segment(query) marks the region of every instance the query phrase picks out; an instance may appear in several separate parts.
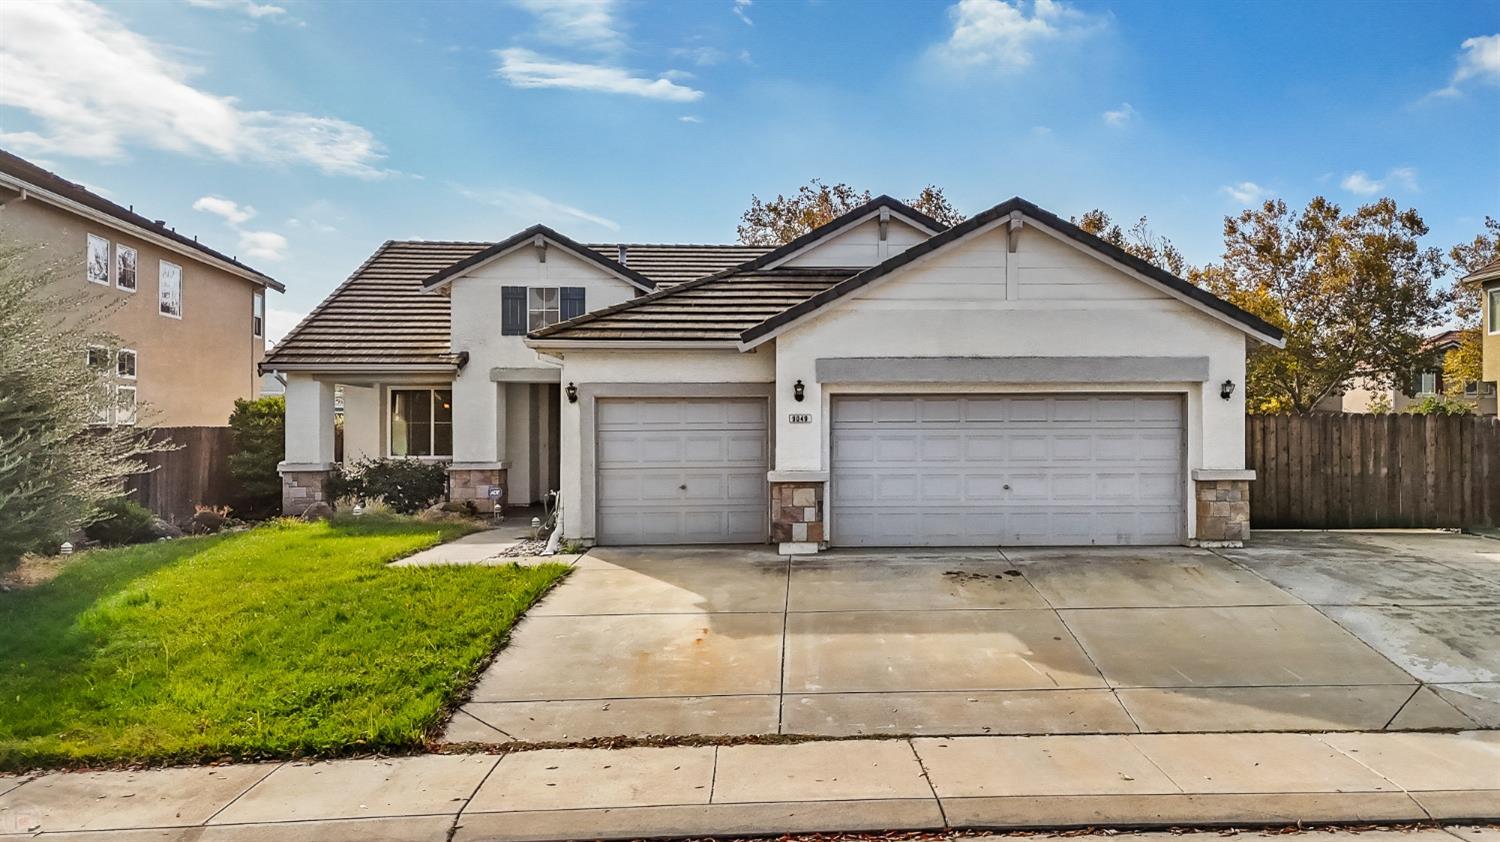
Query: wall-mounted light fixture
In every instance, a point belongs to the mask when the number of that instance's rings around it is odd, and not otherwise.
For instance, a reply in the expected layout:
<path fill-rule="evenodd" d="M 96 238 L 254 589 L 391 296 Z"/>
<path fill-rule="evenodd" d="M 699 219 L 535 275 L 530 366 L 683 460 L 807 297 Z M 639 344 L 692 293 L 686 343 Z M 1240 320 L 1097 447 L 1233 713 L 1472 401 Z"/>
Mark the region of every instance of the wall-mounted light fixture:
<path fill-rule="evenodd" d="M 1231 399 L 1235 390 L 1236 386 L 1234 382 L 1230 380 L 1226 380 L 1221 384 L 1220 393 L 1221 398 L 1227 401 Z"/>
<path fill-rule="evenodd" d="M 578 389 L 575 383 L 571 382 L 565 387 L 565 394 L 570 404 L 571 403 L 577 403 L 578 397 Z"/>
<path fill-rule="evenodd" d="M 793 386 L 794 399 L 799 402 L 803 402 L 805 395 L 805 386 L 802 380 L 798 379 Z"/>

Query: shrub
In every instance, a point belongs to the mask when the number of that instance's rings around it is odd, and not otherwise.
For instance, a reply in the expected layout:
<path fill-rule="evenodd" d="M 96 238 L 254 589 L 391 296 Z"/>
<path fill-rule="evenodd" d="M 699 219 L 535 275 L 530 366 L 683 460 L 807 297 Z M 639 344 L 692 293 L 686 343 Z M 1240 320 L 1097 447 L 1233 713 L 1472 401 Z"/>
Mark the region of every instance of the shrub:
<path fill-rule="evenodd" d="M 153 526 L 156 517 L 151 511 L 133 501 L 117 496 L 102 503 L 96 509 L 97 518 L 84 527 L 84 531 L 88 538 L 106 545 L 123 545 L 149 542 L 157 538 Z"/>
<path fill-rule="evenodd" d="M 1424 415 L 1462 415 L 1473 414 L 1477 408 L 1476 404 L 1456 398 L 1444 395 L 1428 395 L 1416 404 L 1409 407 L 1406 411 L 1411 414 Z"/>
<path fill-rule="evenodd" d="M 447 471 L 445 464 L 405 459 L 364 459 L 355 463 L 351 469 L 335 471 L 331 480 L 330 491 L 335 500 L 346 497 L 380 501 L 398 514 L 414 514 L 429 507 L 446 495 Z"/>
<path fill-rule="evenodd" d="M 232 429 L 233 449 L 228 461 L 230 472 L 238 482 L 239 505 L 235 508 L 243 517 L 262 518 L 277 514 L 280 509 L 282 485 L 276 466 L 285 458 L 285 399 L 281 396 L 268 396 L 255 400 L 237 399 L 228 423 Z"/>

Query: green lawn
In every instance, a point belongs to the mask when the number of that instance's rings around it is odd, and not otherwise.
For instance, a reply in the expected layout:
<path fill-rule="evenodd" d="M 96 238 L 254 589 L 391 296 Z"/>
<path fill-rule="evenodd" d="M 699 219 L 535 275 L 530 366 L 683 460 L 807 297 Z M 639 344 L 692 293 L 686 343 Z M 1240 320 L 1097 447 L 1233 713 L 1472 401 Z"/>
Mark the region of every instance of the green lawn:
<path fill-rule="evenodd" d="M 384 563 L 466 532 L 464 526 L 372 517 L 328 523 L 275 522 L 245 532 L 85 553 L 45 585 L 0 595 L 0 769 L 96 762 L 332 754 L 340 751 L 407 748 L 420 744 L 524 611 L 567 571 L 561 564 L 538 567 L 386 568 Z"/>

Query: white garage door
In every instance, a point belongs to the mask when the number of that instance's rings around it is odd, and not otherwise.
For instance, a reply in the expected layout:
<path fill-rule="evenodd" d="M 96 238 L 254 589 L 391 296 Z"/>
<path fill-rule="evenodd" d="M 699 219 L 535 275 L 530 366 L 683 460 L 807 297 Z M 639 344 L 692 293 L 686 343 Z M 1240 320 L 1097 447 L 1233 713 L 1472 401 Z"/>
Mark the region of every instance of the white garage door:
<path fill-rule="evenodd" d="M 768 532 L 766 401 L 762 399 L 622 399 L 597 402 L 597 540 L 604 545 L 765 542 Z"/>
<path fill-rule="evenodd" d="M 1180 543 L 1184 530 L 1183 412 L 1179 396 L 1082 395 L 1074 396 L 868 396 L 835 398 L 832 413 L 831 541 L 838 546 L 904 546 L 1158 544 Z"/>

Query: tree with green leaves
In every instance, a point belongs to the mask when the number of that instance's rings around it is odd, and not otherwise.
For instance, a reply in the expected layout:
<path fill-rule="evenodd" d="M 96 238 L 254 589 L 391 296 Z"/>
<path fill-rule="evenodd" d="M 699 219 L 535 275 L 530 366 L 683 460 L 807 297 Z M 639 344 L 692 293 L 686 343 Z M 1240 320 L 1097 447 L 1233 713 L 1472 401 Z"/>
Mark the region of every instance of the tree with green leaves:
<path fill-rule="evenodd" d="M 281 396 L 266 396 L 255 400 L 237 399 L 228 422 L 232 432 L 233 450 L 228 460 L 229 471 L 238 483 L 237 506 L 239 515 L 255 518 L 267 517 L 280 512 L 282 482 L 276 467 L 285 459 L 285 398 Z"/>
<path fill-rule="evenodd" d="M 1449 311 L 1448 295 L 1437 287 L 1447 268 L 1441 250 L 1422 247 L 1419 241 L 1429 230 L 1415 209 L 1401 209 L 1388 197 L 1347 212 L 1323 197 L 1314 197 L 1300 213 L 1278 199 L 1225 219 L 1223 261 L 1196 272 L 1192 279 L 1214 293 L 1286 331 L 1285 349 L 1256 345 L 1247 358 L 1246 406 L 1254 412 L 1312 412 L 1323 399 L 1364 379 L 1374 388 L 1407 387 L 1411 373 L 1428 360 L 1424 337 Z"/>
<path fill-rule="evenodd" d="M 869 190 L 859 191 L 844 183 L 828 185 L 814 178 L 790 196 L 779 194 L 772 200 L 764 201 L 757 195 L 752 195 L 751 205 L 742 215 L 737 231 L 740 243 L 748 245 L 782 245 L 870 201 L 874 197 Z M 942 189 L 928 184 L 908 205 L 947 226 L 955 225 L 965 218 L 945 197 Z"/>
<path fill-rule="evenodd" d="M 110 384 L 118 342 L 97 327 L 106 312 L 91 304 L 88 296 L 55 294 L 62 267 L 40 263 L 22 248 L 0 245 L 0 563 L 12 562 L 26 552 L 50 549 L 72 531 L 96 518 L 100 504 L 123 494 L 123 478 L 146 470 L 145 454 L 166 448 L 132 426 L 97 426 L 93 424 L 117 397 Z"/>
<path fill-rule="evenodd" d="M 1126 230 L 1113 221 L 1107 213 L 1099 209 L 1094 209 L 1070 221 L 1086 232 L 1095 235 L 1130 254 L 1181 278 L 1187 278 L 1193 269 L 1183 254 L 1168 238 L 1157 234 L 1151 229 L 1144 215 Z"/>
<path fill-rule="evenodd" d="M 1464 383 L 1482 381 L 1483 339 L 1482 322 L 1483 304 L 1483 291 L 1477 284 L 1455 284 L 1452 294 L 1455 318 L 1462 324 L 1459 347 L 1445 355 L 1443 368 L 1444 380 L 1450 390 L 1462 390 Z M 1453 246 L 1447 253 L 1455 268 L 1454 274 L 1460 278 L 1476 271 L 1500 257 L 1500 220 L 1486 215 L 1484 222 L 1484 230 L 1469 242 Z"/>

